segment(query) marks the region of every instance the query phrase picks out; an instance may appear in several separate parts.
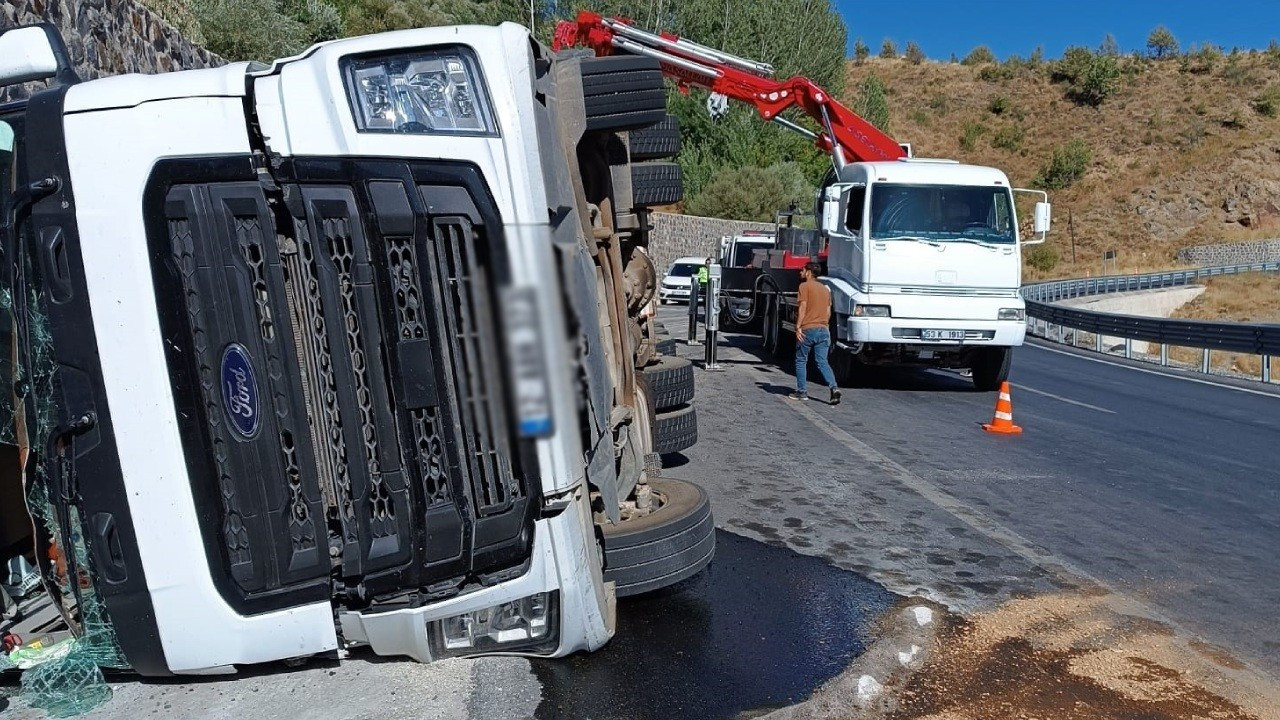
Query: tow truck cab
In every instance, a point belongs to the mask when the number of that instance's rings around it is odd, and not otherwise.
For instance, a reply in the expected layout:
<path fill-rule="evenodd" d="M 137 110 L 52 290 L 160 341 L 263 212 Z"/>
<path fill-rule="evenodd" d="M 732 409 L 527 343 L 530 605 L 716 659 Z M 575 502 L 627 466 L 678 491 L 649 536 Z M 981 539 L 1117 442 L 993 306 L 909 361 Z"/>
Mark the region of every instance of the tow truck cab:
<path fill-rule="evenodd" d="M 1021 239 L 1014 200 L 1015 192 L 1001 170 L 936 160 L 903 159 L 891 162 L 853 163 L 843 168 L 839 182 L 825 189 L 821 206 L 823 229 L 828 238 L 827 283 L 832 287 L 835 340 L 865 364 L 921 364 L 945 367 L 972 367 L 980 387 L 1006 379 L 1011 348 L 1022 345 L 1025 335 L 1025 306 L 1020 295 L 1022 246 L 1041 242 L 1048 229 L 1048 202 L 1037 203 L 1034 228 L 1039 238 L 1028 241 Z"/>
<path fill-rule="evenodd" d="M 231 672 L 240 664 L 325 654 L 360 646 L 420 660 L 495 652 L 556 656 L 601 647 L 613 632 L 615 585 L 603 576 L 599 518 L 619 514 L 606 504 L 644 481 L 642 461 L 619 460 L 614 385 L 610 341 L 599 321 L 598 274 L 584 246 L 559 113 L 582 112 L 582 96 L 556 99 L 555 60 L 521 26 L 427 28 L 335 41 L 270 65 L 242 63 L 206 70 L 61 83 L 0 109 L 0 119 L 12 134 L 12 195 L 5 187 L 5 358 L 15 351 L 26 384 L 16 416 L 37 469 L 28 482 L 47 485 L 52 510 L 72 510 L 62 541 L 85 548 L 87 592 L 100 597 L 129 665 L 146 675 Z M 62 73 L 66 50 L 47 26 L 0 34 L 6 83 Z M 639 393 L 634 412 L 631 427 L 646 421 Z M 676 580 L 711 561 L 705 551 Z"/>

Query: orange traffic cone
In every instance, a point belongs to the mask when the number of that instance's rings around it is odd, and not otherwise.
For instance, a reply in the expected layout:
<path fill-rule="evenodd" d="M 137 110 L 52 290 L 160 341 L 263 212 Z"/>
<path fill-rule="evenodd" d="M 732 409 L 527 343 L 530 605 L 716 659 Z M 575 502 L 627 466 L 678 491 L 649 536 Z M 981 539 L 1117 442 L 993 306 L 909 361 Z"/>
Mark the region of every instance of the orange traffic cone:
<path fill-rule="evenodd" d="M 1012 409 L 1009 383 L 1006 381 L 1001 384 L 999 395 L 996 405 L 993 419 L 990 424 L 983 424 L 983 429 L 990 433 L 1007 434 L 1021 434 L 1023 429 L 1012 422 Z"/>

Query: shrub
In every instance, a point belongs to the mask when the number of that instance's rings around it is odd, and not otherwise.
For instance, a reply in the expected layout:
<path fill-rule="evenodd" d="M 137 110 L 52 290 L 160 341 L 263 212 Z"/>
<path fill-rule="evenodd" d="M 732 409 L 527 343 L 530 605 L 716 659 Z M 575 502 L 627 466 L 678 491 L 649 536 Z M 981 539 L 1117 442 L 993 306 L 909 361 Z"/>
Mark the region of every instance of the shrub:
<path fill-rule="evenodd" d="M 898 52 L 897 47 L 893 40 L 889 38 L 885 38 L 882 44 L 881 52 L 879 56 L 884 59 L 896 59 L 898 56 Z"/>
<path fill-rule="evenodd" d="M 773 221 L 778 210 L 795 202 L 802 205 L 810 200 L 813 189 L 805 178 L 803 170 L 796 163 L 786 162 L 763 168 L 752 166 L 725 168 L 718 172 L 700 193 L 690 200 L 687 206 L 688 213 L 700 216 L 766 222 Z"/>
<path fill-rule="evenodd" d="M 988 109 L 992 114 L 1001 115 L 1010 110 L 1011 104 L 1008 98 L 1002 95 L 998 95 L 991 98 L 988 104 Z"/>
<path fill-rule="evenodd" d="M 1091 152 L 1084 140 L 1074 139 L 1055 149 L 1049 161 L 1033 181 L 1034 185 L 1047 189 L 1063 189 L 1072 185 L 1084 175 L 1091 160 Z"/>
<path fill-rule="evenodd" d="M 986 45 L 981 45 L 974 48 L 960 63 L 964 65 L 972 65 L 996 63 L 997 59 L 990 49 Z"/>
<path fill-rule="evenodd" d="M 1083 47 L 1068 48 L 1061 60 L 1054 64 L 1050 77 L 1056 82 L 1064 82 L 1067 86 L 1067 97 L 1077 103 L 1097 107 L 1119 89 L 1120 68 L 1115 58 L 1108 56 L 1095 54 Z"/>
<path fill-rule="evenodd" d="M 1047 244 L 1039 244 L 1031 247 L 1024 255 L 1024 260 L 1026 264 L 1042 272 L 1049 272 L 1056 266 L 1059 260 L 1058 252 L 1051 246 Z"/>
<path fill-rule="evenodd" d="M 909 41 L 906 47 L 905 54 L 906 59 L 912 64 L 917 65 L 921 64 L 926 58 L 924 53 L 917 43 L 913 41 Z"/>
<path fill-rule="evenodd" d="M 869 48 L 862 38 L 860 36 L 855 40 L 854 49 L 855 58 L 858 64 L 862 64 L 869 57 Z"/>
<path fill-rule="evenodd" d="M 973 151 L 976 146 L 976 142 L 978 138 L 987 132 L 987 128 L 982 123 L 966 122 L 963 127 L 962 134 L 959 140 L 961 148 L 966 151 Z"/>
<path fill-rule="evenodd" d="M 1239 56 L 1233 54 L 1227 61 L 1221 73 L 1222 77 L 1230 84 L 1238 87 L 1251 85 L 1255 84 L 1255 79 L 1253 73 L 1239 60 Z"/>
<path fill-rule="evenodd" d="M 940 115 L 944 115 L 948 113 L 950 109 L 950 100 L 947 95 L 940 93 L 936 93 L 929 99 L 929 107 Z"/>
<path fill-rule="evenodd" d="M 1196 74 L 1206 74 L 1212 72 L 1218 63 L 1224 56 L 1222 49 L 1215 44 L 1206 42 L 1198 48 L 1194 44 L 1190 49 L 1180 60 L 1180 71 Z"/>
<path fill-rule="evenodd" d="M 1263 91 L 1258 97 L 1253 100 L 1252 107 L 1257 113 L 1265 117 L 1274 118 L 1280 113 L 1280 87 L 1272 86 Z"/>
<path fill-rule="evenodd" d="M 998 149 L 1002 149 L 1016 152 L 1020 149 L 1025 139 L 1026 133 L 1025 128 L 1018 124 L 1014 124 L 1000 128 L 993 134 L 991 141 L 991 147 Z"/>
<path fill-rule="evenodd" d="M 931 118 L 926 111 L 918 109 L 913 111 L 910 115 L 911 120 L 918 125 L 923 126 L 927 126 L 931 124 Z"/>
<path fill-rule="evenodd" d="M 1158 60 L 1162 60 L 1177 57 L 1180 51 L 1179 43 L 1173 35 L 1165 26 L 1159 25 L 1150 32 L 1146 45 L 1149 55 Z"/>

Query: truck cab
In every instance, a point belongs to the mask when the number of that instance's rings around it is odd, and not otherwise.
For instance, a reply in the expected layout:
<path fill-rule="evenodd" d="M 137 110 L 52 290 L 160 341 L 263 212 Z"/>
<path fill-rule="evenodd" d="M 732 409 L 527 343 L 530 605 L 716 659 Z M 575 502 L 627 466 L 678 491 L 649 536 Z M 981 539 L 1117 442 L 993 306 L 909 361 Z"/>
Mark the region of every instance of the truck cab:
<path fill-rule="evenodd" d="M 704 491 L 657 475 L 659 452 L 679 451 L 697 439 L 691 387 L 656 386 L 641 377 L 655 360 L 651 312 L 657 282 L 646 251 L 646 210 L 614 176 L 629 171 L 628 138 L 665 118 L 661 70 L 650 58 L 559 56 L 535 41 L 525 27 L 421 28 L 329 42 L 293 58 L 152 76 L 127 75 L 79 82 L 51 25 L 0 32 L 0 86 L 50 78 L 54 83 L 0 109 L 3 227 L 4 381 L 17 399 L 0 425 L 25 462 L 24 477 L 0 477 L 23 488 L 39 535 L 30 552 L 60 613 L 83 640 L 109 638 L 119 662 L 145 675 L 225 673 L 245 664 L 343 653 L 355 647 L 422 660 L 497 652 L 552 656 L 600 648 L 613 633 L 616 597 L 663 587 L 700 571 L 714 556 L 714 525 Z M 617 87 L 649 89 L 618 108 Z M 678 411 L 663 407 L 659 393 L 680 398 Z"/>
<path fill-rule="evenodd" d="M 1011 185 L 1004 173 L 993 168 L 965 165 L 951 161 L 904 158 L 896 161 L 852 163 L 842 168 L 838 182 L 825 188 L 821 202 L 822 228 L 827 238 L 827 274 L 824 280 L 833 290 L 833 338 L 839 349 L 861 364 L 914 365 L 972 369 L 976 387 L 992 390 L 1008 377 L 1012 348 L 1022 345 L 1025 335 L 1025 306 L 1020 295 L 1022 246 L 1042 241 L 1050 217 L 1047 201 L 1036 205 L 1036 239 L 1022 239 Z"/>
<path fill-rule="evenodd" d="M 720 241 L 720 265 L 725 268 L 736 268 L 757 267 L 757 251 L 766 252 L 775 246 L 775 234 L 770 232 L 756 231 L 749 231 L 739 235 L 722 237 Z"/>

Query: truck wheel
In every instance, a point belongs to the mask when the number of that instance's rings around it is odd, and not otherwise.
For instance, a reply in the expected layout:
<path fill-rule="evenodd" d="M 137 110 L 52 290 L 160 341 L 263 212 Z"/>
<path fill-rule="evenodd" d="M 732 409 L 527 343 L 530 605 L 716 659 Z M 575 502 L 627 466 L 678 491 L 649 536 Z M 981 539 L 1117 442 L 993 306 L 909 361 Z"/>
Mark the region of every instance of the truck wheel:
<path fill-rule="evenodd" d="M 616 596 L 624 597 L 660 589 L 696 574 L 712 561 L 715 547 L 715 528 L 708 495 L 701 487 L 684 481 L 668 478 L 654 478 L 648 483 L 661 504 L 658 509 L 645 516 L 623 521 L 616 525 L 601 525 L 605 558 L 604 580 L 616 582 Z"/>
<path fill-rule="evenodd" d="M 655 363 L 641 369 L 653 392 L 654 406 L 659 411 L 685 404 L 692 400 L 695 392 L 693 367 L 691 362 L 685 358 L 663 355 Z"/>
<path fill-rule="evenodd" d="M 661 122 L 649 127 L 629 132 L 630 157 L 632 161 L 649 160 L 658 160 L 676 156 L 681 148 L 680 126 L 677 118 L 668 114 Z"/>
<path fill-rule="evenodd" d="M 655 344 L 655 349 L 660 355 L 667 356 L 675 356 L 677 353 L 676 346 L 676 342 L 674 338 L 668 335 L 659 335 Z"/>
<path fill-rule="evenodd" d="M 666 100 L 662 72 L 657 61 L 647 57 L 630 55 L 584 58 L 581 63 L 581 71 L 587 131 L 619 131 L 640 129 L 661 122 L 666 116 Z"/>
<path fill-rule="evenodd" d="M 987 392 L 998 390 L 1001 384 L 1007 380 L 1011 369 L 1012 348 L 983 348 L 977 352 L 972 368 L 972 378 L 975 388 L 980 391 Z"/>
<path fill-rule="evenodd" d="M 668 205 L 679 202 L 683 197 L 682 171 L 680 166 L 674 163 L 643 163 L 631 165 L 633 205 L 637 207 Z"/>
<path fill-rule="evenodd" d="M 656 412 L 653 430 L 654 452 L 661 454 L 673 453 L 692 447 L 697 441 L 698 434 L 695 408 L 691 404 Z"/>

